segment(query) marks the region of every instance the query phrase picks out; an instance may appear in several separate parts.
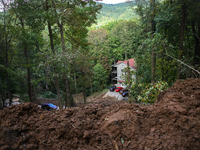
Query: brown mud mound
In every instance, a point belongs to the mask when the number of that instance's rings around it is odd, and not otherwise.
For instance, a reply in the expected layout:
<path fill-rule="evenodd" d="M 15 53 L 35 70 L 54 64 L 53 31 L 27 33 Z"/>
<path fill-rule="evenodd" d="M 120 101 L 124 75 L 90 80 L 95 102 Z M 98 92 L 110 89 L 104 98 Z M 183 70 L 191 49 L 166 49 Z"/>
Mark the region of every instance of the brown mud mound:
<path fill-rule="evenodd" d="M 184 150 L 197 150 L 200 146 L 200 79 L 187 79 L 183 81 L 177 81 L 172 88 L 170 88 L 159 95 L 158 103 L 150 106 L 142 106 L 134 104 L 129 104 L 124 101 L 102 100 L 92 104 L 84 105 L 80 107 L 63 110 L 53 111 L 42 111 L 37 105 L 30 103 L 9 107 L 0 112 L 0 150 L 21 149 L 29 150 L 38 149 L 44 150 L 49 149 L 59 149 L 100 150 L 122 150 L 142 149 L 147 150 L 155 149 Z"/>

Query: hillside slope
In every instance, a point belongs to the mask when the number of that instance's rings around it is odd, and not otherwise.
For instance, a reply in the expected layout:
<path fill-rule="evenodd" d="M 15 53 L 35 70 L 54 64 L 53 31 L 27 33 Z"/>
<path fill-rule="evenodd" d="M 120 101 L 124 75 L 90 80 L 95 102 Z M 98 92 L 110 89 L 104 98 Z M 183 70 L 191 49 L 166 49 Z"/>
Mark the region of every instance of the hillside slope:
<path fill-rule="evenodd" d="M 107 24 L 109 22 L 122 19 L 123 20 L 130 20 L 132 18 L 137 17 L 136 13 L 134 11 L 131 7 L 130 4 L 126 3 L 112 4 L 110 4 L 98 3 L 103 5 L 102 9 L 100 10 L 100 14 L 97 15 L 97 24 L 93 26 L 99 26 Z"/>

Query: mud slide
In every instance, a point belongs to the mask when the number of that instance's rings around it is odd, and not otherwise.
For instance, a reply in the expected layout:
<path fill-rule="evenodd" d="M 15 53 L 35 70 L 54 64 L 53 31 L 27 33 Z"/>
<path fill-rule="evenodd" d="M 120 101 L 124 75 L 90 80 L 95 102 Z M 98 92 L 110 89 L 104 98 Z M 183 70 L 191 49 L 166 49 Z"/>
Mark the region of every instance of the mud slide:
<path fill-rule="evenodd" d="M 87 105 L 83 105 L 80 107 L 63 110 L 51 111 L 42 111 L 36 104 L 30 103 L 26 103 L 19 105 L 12 106 L 0 111 L 0 150 L 6 150 L 17 149 L 32 150 L 36 149 L 41 150 L 71 150 L 75 149 L 80 150 L 144 150 L 194 150 L 198 150 L 200 146 L 200 79 L 187 79 L 178 81 L 170 88 L 159 95 L 158 102 L 150 106 L 142 106 L 134 104 L 129 104 L 124 101 L 116 101 L 108 98 L 99 100 L 95 103 Z"/>

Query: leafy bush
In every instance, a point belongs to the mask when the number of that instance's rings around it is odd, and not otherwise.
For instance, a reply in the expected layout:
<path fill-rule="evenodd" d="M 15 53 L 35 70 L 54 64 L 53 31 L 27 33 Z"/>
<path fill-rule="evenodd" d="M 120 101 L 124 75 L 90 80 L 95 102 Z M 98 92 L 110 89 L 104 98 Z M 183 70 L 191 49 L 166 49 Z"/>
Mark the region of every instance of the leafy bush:
<path fill-rule="evenodd" d="M 140 92 L 139 93 L 140 88 L 141 90 L 143 86 L 144 87 L 146 85 L 139 83 L 141 84 L 137 84 L 134 82 L 132 82 L 130 86 L 130 87 L 129 91 L 132 97 L 130 97 L 131 99 L 130 98 L 131 101 L 137 99 L 138 96 Z"/>
<path fill-rule="evenodd" d="M 29 96 L 27 93 L 21 94 L 20 92 L 19 96 L 20 94 L 20 102 L 29 102 L 30 101 Z"/>
<path fill-rule="evenodd" d="M 108 76 L 106 73 L 106 71 L 100 63 L 98 63 L 93 67 L 94 77 L 93 75 L 93 80 L 94 90 L 98 91 L 101 90 L 106 87 L 106 84 Z"/>
<path fill-rule="evenodd" d="M 153 103 L 157 100 L 157 96 L 160 95 L 158 94 L 168 88 L 168 83 L 164 81 L 159 81 L 153 84 L 152 83 L 147 85 L 145 89 L 143 90 L 142 91 L 140 95 L 138 96 L 137 101 L 142 103 L 145 104 Z"/>
<path fill-rule="evenodd" d="M 57 98 L 57 95 L 50 91 L 46 91 L 42 96 L 44 98 L 54 98 L 52 99 Z"/>

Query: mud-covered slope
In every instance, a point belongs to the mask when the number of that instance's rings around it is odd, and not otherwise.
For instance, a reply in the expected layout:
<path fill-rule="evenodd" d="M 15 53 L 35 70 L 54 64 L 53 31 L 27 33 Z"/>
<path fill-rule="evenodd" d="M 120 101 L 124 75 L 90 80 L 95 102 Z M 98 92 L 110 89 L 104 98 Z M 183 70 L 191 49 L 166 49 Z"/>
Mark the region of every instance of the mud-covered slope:
<path fill-rule="evenodd" d="M 141 106 L 133 104 L 129 104 L 123 101 L 115 101 L 107 99 L 104 101 L 75 108 L 50 112 L 41 110 L 37 105 L 30 103 L 26 103 L 16 106 L 12 106 L 1 111 L 0 112 L 0 149 L 39 149 L 43 150 L 48 149 L 78 149 L 82 150 L 86 149 L 91 150 L 116 149 L 143 149 L 147 150 L 154 149 L 181 149 L 192 150 L 199 149 L 200 145 L 200 79 L 186 79 L 186 80 L 176 82 L 172 88 L 170 88 L 159 95 L 159 99 L 156 104 L 149 106 Z"/>

